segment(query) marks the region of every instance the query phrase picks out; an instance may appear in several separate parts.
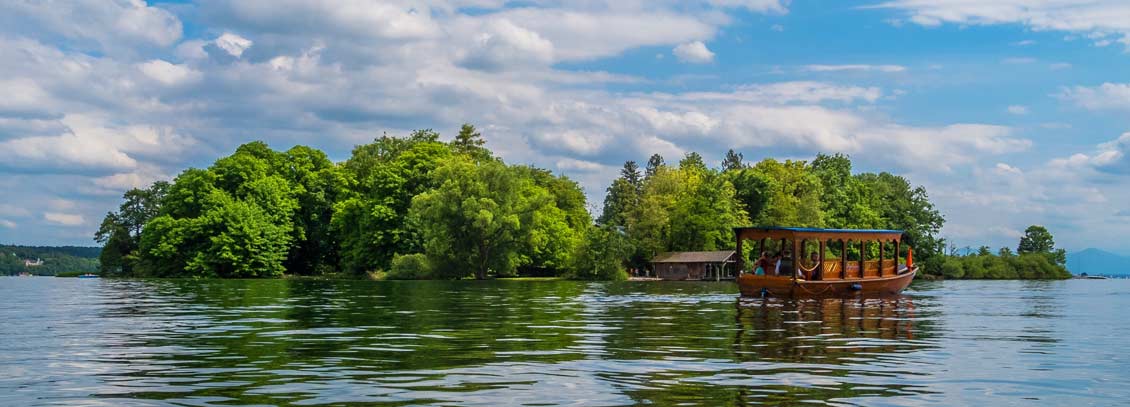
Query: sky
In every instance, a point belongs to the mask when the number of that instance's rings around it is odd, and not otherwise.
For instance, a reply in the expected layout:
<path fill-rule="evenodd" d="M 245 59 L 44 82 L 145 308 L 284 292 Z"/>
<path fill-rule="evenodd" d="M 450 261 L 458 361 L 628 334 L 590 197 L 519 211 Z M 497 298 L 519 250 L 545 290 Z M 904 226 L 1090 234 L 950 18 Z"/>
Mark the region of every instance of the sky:
<path fill-rule="evenodd" d="M 693 150 L 715 166 L 731 147 L 753 162 L 767 157 L 809 160 L 820 152 L 850 154 L 857 171 L 888 171 L 924 187 L 947 220 L 942 235 L 958 246 L 1014 246 L 1027 225 L 1045 224 L 1068 251 L 1094 247 L 1130 255 L 1124 232 L 1130 232 L 1130 3 L 1123 0 L 875 0 L 853 1 L 751 0 L 532 0 L 336 1 L 290 0 L 188 1 L 86 0 L 47 2 L 16 0 L 0 4 L 0 244 L 93 245 L 92 236 L 106 212 L 116 209 L 125 190 L 172 178 L 188 167 L 204 167 L 248 141 L 262 140 L 278 150 L 302 143 L 324 150 L 336 161 L 345 160 L 353 147 L 385 134 L 404 135 L 414 129 L 433 128 L 449 139 L 463 122 L 480 127 L 489 147 L 509 163 L 534 164 L 580 181 L 595 212 L 601 205 L 605 188 L 626 160 L 644 162 L 655 152 L 674 162 Z"/>

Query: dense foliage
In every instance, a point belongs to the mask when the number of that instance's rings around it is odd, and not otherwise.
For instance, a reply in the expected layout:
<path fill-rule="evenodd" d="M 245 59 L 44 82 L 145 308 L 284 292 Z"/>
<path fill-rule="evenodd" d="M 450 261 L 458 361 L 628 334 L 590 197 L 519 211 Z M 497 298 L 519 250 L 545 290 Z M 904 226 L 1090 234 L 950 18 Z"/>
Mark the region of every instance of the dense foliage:
<path fill-rule="evenodd" d="M 1001 249 L 995 254 L 985 245 L 974 252 L 969 250 L 965 255 L 950 254 L 941 263 L 941 273 L 945 278 L 966 279 L 1063 279 L 1070 278 L 1071 274 L 1065 267 L 1066 258 L 1062 249 L 1055 250 L 1052 235 L 1043 226 L 1033 225 L 1028 228 L 1025 236 L 1021 238 L 1017 254 L 1007 247 Z"/>
<path fill-rule="evenodd" d="M 629 160 L 608 188 L 601 215 L 593 222 L 580 186 L 572 180 L 535 167 L 506 164 L 488 149 L 479 131 L 466 124 L 452 141 L 444 142 L 434 130 L 418 130 L 405 137 L 383 136 L 356 148 L 345 162 L 333 163 L 322 152 L 301 145 L 280 153 L 259 142 L 247 143 L 207 168 L 186 170 L 173 181 L 127 192 L 118 211 L 108 213 L 95 239 L 104 245 L 101 270 L 112 275 L 178 277 L 277 277 L 283 274 L 374 273 L 395 279 L 452 278 L 484 278 L 519 275 L 558 275 L 581 279 L 621 279 L 627 267 L 646 267 L 648 259 L 663 251 L 721 250 L 734 247 L 732 228 L 741 225 L 905 229 L 905 240 L 929 273 L 967 276 L 988 275 L 962 265 L 958 274 L 953 264 L 966 259 L 946 259 L 938 233 L 944 220 L 930 202 L 924 189 L 890 173 L 853 173 L 851 159 L 842 155 L 818 155 L 813 162 L 765 159 L 749 165 L 742 154 L 729 150 L 719 168 L 710 168 L 698 153 L 690 153 L 671 166 L 659 155 L 650 156 L 643 168 Z M 1049 238 L 1032 229 L 1013 263 L 1038 262 L 1026 256 L 1053 246 Z"/>
<path fill-rule="evenodd" d="M 627 232 L 628 245 L 634 250 L 630 263 L 636 267 L 643 267 L 652 256 L 665 251 L 698 250 L 717 250 L 735 247 L 731 227 L 742 225 L 894 229 L 906 230 L 905 241 L 915 248 L 918 261 L 928 260 L 941 254 L 944 242 L 937 236 L 944 219 L 929 201 L 925 189 L 913 186 L 904 178 L 887 173 L 853 173 L 850 159 L 843 155 L 818 155 L 813 162 L 765 159 L 752 165 L 745 163 L 743 155 L 731 151 L 727 153 L 720 169 L 707 168 L 698 154 L 690 153 L 675 167 L 664 165 L 662 158 L 652 157 L 645 175 L 639 176 L 634 161 L 626 163 L 620 177 L 608 188 L 600 221 L 609 225 L 623 227 Z"/>
<path fill-rule="evenodd" d="M 23 246 L 0 245 L 0 275 L 18 275 L 22 273 L 27 273 L 35 275 L 58 275 L 64 273 L 97 273 L 99 269 L 99 263 L 98 259 L 101 249 L 93 247 L 45 247 Z M 27 261 L 31 261 L 34 265 L 27 265 Z"/>
<path fill-rule="evenodd" d="M 107 215 L 95 239 L 104 244 L 104 271 L 116 275 L 174 277 L 276 277 L 284 274 L 323 274 L 340 270 L 355 274 L 387 270 L 389 278 L 451 278 L 505 276 L 524 271 L 560 274 L 566 271 L 591 222 L 579 184 L 536 167 L 506 165 L 485 148 L 480 132 L 466 124 L 452 142 L 441 142 L 437 132 L 423 129 L 403 138 L 383 136 L 366 145 L 357 146 L 348 160 L 338 165 L 316 150 L 301 145 L 281 153 L 260 142 L 247 143 L 206 169 L 187 169 L 170 183 L 156 183 L 150 188 L 127 191 L 120 209 Z"/>

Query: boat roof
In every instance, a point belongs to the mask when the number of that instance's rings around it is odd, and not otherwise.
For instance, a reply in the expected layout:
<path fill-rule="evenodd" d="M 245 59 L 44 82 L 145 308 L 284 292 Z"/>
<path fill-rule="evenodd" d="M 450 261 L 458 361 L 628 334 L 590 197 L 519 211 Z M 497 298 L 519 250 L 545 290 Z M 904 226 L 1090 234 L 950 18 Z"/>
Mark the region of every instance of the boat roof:
<path fill-rule="evenodd" d="M 723 251 L 703 251 L 681 252 L 671 252 L 661 253 L 651 260 L 652 263 L 718 263 L 727 262 L 737 252 L 733 250 L 725 250 Z"/>
<path fill-rule="evenodd" d="M 783 238 L 806 239 L 826 239 L 860 241 L 900 241 L 904 232 L 900 230 L 878 229 L 828 229 L 822 228 L 788 227 L 770 226 L 772 227 L 737 227 L 733 228 L 736 236 L 741 239 L 755 240 L 765 238 L 771 238 L 778 239 Z"/>
<path fill-rule="evenodd" d="M 751 226 L 747 227 L 735 227 L 734 230 L 751 229 L 771 231 L 770 230 L 801 232 L 826 233 L 880 233 L 901 234 L 905 232 L 902 230 L 876 229 L 840 229 L 818 228 L 792 227 L 780 227 L 776 226 L 768 227 L 756 227 Z"/>

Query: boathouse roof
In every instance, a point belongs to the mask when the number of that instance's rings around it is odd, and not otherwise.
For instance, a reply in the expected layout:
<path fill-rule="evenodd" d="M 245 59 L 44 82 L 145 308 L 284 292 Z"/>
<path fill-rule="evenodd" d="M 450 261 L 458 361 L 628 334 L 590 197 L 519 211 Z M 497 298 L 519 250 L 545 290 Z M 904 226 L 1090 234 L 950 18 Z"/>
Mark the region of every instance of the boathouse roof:
<path fill-rule="evenodd" d="M 651 260 L 652 263 L 719 263 L 728 262 L 737 253 L 733 250 L 725 250 L 723 251 L 703 251 L 681 252 L 671 252 L 661 253 Z"/>

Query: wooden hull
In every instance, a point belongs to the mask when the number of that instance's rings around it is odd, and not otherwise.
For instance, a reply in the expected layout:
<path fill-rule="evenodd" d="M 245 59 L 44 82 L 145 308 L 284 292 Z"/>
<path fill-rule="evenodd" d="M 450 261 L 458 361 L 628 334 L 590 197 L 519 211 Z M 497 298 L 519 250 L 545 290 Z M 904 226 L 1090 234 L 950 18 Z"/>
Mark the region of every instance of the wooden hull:
<path fill-rule="evenodd" d="M 855 279 L 820 281 L 794 280 L 790 277 L 778 276 L 762 276 L 750 274 L 744 274 L 736 279 L 742 296 L 749 297 L 834 297 L 895 295 L 904 290 L 912 281 L 917 271 L 916 267 L 897 275 L 879 278 Z"/>

